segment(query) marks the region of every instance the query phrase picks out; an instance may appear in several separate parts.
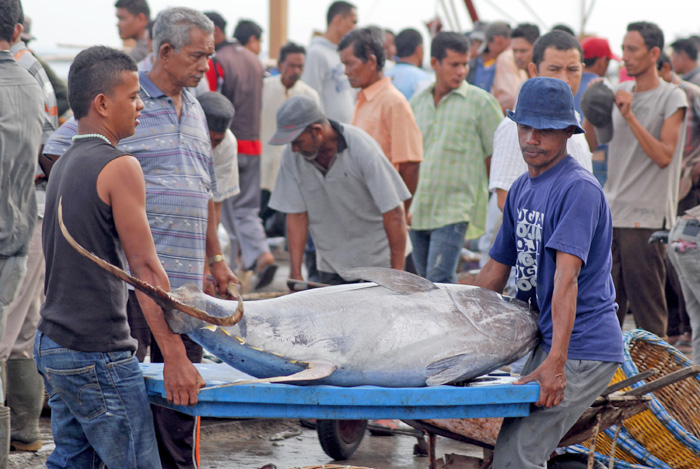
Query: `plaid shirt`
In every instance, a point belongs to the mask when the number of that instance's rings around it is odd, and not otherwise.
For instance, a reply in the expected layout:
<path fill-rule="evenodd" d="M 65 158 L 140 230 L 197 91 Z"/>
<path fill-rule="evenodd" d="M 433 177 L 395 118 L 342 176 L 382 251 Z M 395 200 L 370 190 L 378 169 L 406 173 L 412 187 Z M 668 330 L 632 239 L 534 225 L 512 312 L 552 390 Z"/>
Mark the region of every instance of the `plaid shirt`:
<path fill-rule="evenodd" d="M 418 126 L 423 136 L 424 160 L 421 166 L 418 187 L 411 206 L 412 218 L 412 228 L 416 230 L 429 230 L 464 221 L 470 222 L 467 237 L 474 237 L 483 233 L 488 195 L 488 180 L 485 159 L 493 153 L 493 135 L 503 117 L 500 105 L 492 95 L 464 81 L 461 86 L 447 94 L 435 107 L 433 94 L 434 84 L 413 97 L 411 103 Z"/>

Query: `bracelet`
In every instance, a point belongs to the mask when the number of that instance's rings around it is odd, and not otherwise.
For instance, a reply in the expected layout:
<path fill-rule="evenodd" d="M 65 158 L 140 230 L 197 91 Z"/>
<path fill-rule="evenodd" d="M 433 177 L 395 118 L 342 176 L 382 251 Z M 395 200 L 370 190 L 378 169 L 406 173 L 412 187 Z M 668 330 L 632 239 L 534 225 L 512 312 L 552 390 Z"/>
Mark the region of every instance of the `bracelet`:
<path fill-rule="evenodd" d="M 207 262 L 208 266 L 212 266 L 215 263 L 221 262 L 225 261 L 225 257 L 221 254 L 217 254 L 213 256 L 209 258 L 208 258 Z"/>

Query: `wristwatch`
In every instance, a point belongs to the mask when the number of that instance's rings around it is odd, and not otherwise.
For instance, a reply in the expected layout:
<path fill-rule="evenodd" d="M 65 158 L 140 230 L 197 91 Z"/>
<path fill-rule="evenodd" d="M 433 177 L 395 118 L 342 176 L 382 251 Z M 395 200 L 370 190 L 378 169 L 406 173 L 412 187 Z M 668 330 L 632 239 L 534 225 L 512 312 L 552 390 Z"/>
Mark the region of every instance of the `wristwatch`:
<path fill-rule="evenodd" d="M 213 256 L 209 258 L 208 258 L 207 262 L 208 266 L 212 266 L 215 263 L 221 262 L 225 261 L 225 257 L 221 254 L 217 254 Z"/>

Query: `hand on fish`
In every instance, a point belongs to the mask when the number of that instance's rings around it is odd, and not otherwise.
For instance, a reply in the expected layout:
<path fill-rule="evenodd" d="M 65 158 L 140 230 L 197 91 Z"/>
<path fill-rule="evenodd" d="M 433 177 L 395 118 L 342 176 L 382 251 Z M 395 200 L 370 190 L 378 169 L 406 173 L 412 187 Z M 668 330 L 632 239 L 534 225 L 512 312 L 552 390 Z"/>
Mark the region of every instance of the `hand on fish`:
<path fill-rule="evenodd" d="M 198 391 L 206 385 L 205 381 L 191 362 L 183 360 L 170 360 L 165 362 L 163 373 L 167 400 L 176 405 L 195 405 L 198 401 Z"/>
<path fill-rule="evenodd" d="M 215 282 L 216 293 L 223 298 L 231 298 L 229 297 L 237 298 L 229 288 L 229 284 L 238 284 L 239 282 L 237 278 L 225 262 L 216 262 L 210 266 L 211 274 Z"/>
<path fill-rule="evenodd" d="M 539 383 L 540 387 L 540 393 L 539 398 L 535 405 L 539 407 L 545 407 L 550 408 L 558 405 L 563 401 L 566 387 L 565 361 L 561 364 L 549 357 L 531 373 L 517 380 L 514 384 L 524 384 L 535 381 Z"/>

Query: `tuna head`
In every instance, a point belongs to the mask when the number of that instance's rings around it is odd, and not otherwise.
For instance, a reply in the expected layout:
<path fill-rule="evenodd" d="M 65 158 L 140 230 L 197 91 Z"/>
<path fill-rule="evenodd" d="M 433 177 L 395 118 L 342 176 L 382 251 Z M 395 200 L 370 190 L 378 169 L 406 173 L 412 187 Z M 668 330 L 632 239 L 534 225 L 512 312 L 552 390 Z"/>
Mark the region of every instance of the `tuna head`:
<path fill-rule="evenodd" d="M 538 313 L 529 309 L 527 304 L 519 300 L 506 298 L 492 291 L 475 287 L 465 289 L 450 286 L 447 290 L 456 308 L 461 312 L 464 319 L 470 323 L 471 330 L 468 341 L 471 345 L 462 351 L 431 363 L 427 368 L 429 376 L 427 385 L 436 385 L 469 379 L 494 370 L 523 356 L 535 347 L 539 340 Z"/>
<path fill-rule="evenodd" d="M 187 305 L 199 311 L 206 311 L 208 318 L 197 317 L 175 308 L 164 309 L 166 321 L 173 332 L 179 334 L 186 334 L 198 329 L 212 324 L 225 326 L 234 325 L 218 322 L 237 315 L 243 304 L 239 297 L 237 301 L 219 299 L 206 294 L 196 285 L 190 282 L 169 293 L 170 297 L 179 303 Z"/>

